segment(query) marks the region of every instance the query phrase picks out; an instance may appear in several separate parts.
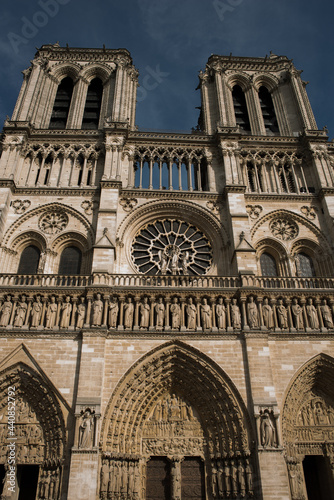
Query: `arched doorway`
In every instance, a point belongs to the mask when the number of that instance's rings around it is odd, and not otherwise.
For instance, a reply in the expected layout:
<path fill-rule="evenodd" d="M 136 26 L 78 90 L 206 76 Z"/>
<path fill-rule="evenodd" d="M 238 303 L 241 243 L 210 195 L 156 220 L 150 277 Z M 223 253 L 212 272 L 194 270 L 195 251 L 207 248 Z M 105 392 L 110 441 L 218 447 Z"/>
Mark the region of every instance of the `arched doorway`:
<path fill-rule="evenodd" d="M 66 444 L 64 420 L 60 404 L 52 389 L 41 376 L 25 363 L 18 363 L 0 372 L 0 466 L 5 478 L 3 485 L 4 493 L 10 485 L 9 481 L 15 481 L 15 494 L 13 498 L 23 500 L 51 498 L 57 500 L 60 496 L 61 491 L 62 469 L 64 457 L 64 448 Z M 9 460 L 12 456 L 14 460 L 13 474 L 9 475 Z M 7 445 L 11 442 L 11 447 Z"/>
<path fill-rule="evenodd" d="M 326 500 L 334 497 L 334 381 L 334 359 L 327 355 L 320 354 L 304 365 L 295 376 L 289 386 L 284 403 L 282 419 L 282 427 L 284 444 L 286 448 L 287 462 L 292 500 L 306 499 L 311 500 Z"/>
<path fill-rule="evenodd" d="M 111 495 L 124 494 L 129 498 L 144 500 L 168 499 L 199 500 L 208 498 L 257 496 L 253 490 L 254 462 L 253 436 L 246 409 L 236 388 L 224 372 L 210 359 L 195 349 L 180 342 L 172 342 L 156 349 L 137 362 L 124 376 L 116 388 L 107 408 L 103 421 L 101 433 L 102 445 L 102 462 L 100 499 L 106 499 Z M 114 476 L 122 479 L 111 481 Z"/>

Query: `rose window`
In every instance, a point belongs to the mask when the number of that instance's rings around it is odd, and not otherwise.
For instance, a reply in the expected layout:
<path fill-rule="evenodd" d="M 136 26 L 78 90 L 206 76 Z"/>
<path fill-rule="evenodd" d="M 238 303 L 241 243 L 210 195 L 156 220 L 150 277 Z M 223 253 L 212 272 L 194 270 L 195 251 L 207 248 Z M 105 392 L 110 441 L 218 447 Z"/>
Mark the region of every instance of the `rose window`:
<path fill-rule="evenodd" d="M 68 223 L 68 218 L 66 214 L 62 212 L 51 212 L 42 216 L 39 220 L 39 226 L 41 230 L 47 234 L 51 234 L 52 235 L 64 230 Z"/>
<path fill-rule="evenodd" d="M 270 229 L 273 235 L 278 238 L 282 240 L 290 240 L 294 238 L 298 235 L 299 230 L 297 225 L 292 221 L 288 219 L 279 218 L 273 220 L 270 224 Z"/>
<path fill-rule="evenodd" d="M 212 262 L 212 247 L 207 237 L 197 228 L 191 224 L 171 219 L 165 219 L 156 221 L 148 224 L 139 230 L 133 242 L 131 250 L 132 258 L 137 270 L 141 273 L 154 275 L 158 274 L 187 275 L 197 275 L 206 274 L 210 267 Z"/>

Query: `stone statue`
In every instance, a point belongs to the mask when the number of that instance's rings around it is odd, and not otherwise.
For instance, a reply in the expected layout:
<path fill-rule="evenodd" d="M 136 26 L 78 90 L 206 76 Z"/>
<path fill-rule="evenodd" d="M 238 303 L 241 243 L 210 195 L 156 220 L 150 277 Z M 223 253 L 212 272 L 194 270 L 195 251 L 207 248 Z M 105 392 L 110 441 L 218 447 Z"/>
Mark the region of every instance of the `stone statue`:
<path fill-rule="evenodd" d="M 324 325 L 325 327 L 329 329 L 333 329 L 333 321 L 332 314 L 330 308 L 327 304 L 327 300 L 325 299 L 323 299 L 322 304 L 320 307 L 321 312 L 322 314 Z"/>
<path fill-rule="evenodd" d="M 80 297 L 80 301 L 77 307 L 77 321 L 76 326 L 77 328 L 81 328 L 84 326 L 86 311 L 85 298 L 86 297 L 82 296 Z"/>
<path fill-rule="evenodd" d="M 180 257 L 181 259 L 181 267 L 183 275 L 187 275 L 189 274 L 188 270 L 189 256 L 189 252 L 187 251 L 183 253 L 182 252 Z"/>
<path fill-rule="evenodd" d="M 207 299 L 203 298 L 202 302 L 203 302 L 200 306 L 201 316 L 202 326 L 204 330 L 208 330 L 212 328 L 211 313 L 211 309 L 210 305 L 207 304 Z"/>
<path fill-rule="evenodd" d="M 78 448 L 90 448 L 93 443 L 93 421 L 94 417 L 90 409 L 88 407 L 83 414 L 81 418 L 79 429 L 79 437 Z"/>
<path fill-rule="evenodd" d="M 109 483 L 109 463 L 107 459 L 103 459 L 102 461 L 101 474 L 101 495 L 103 499 L 107 498 L 108 487 Z"/>
<path fill-rule="evenodd" d="M 310 328 L 313 329 L 319 329 L 319 323 L 317 311 L 314 305 L 313 304 L 312 298 L 308 298 L 308 303 L 306 306 L 306 310 L 309 322 Z"/>
<path fill-rule="evenodd" d="M 277 312 L 278 320 L 278 324 L 281 329 L 287 329 L 288 327 L 288 320 L 286 307 L 283 305 L 283 301 L 282 299 L 278 299 Z"/>
<path fill-rule="evenodd" d="M 159 250 L 158 254 L 159 258 L 160 268 L 161 274 L 167 274 L 168 268 L 168 255 L 166 249 L 166 247 L 163 251 Z"/>
<path fill-rule="evenodd" d="M 178 265 L 178 263 L 180 252 L 179 248 L 174 245 L 172 250 L 171 263 L 171 272 L 173 275 L 177 274 L 179 270 Z"/>
<path fill-rule="evenodd" d="M 190 330 L 195 330 L 196 328 L 196 321 L 197 311 L 196 306 L 197 305 L 193 304 L 193 300 L 191 297 L 188 299 L 188 303 L 186 308 L 187 318 L 187 329 Z"/>
<path fill-rule="evenodd" d="M 292 303 L 291 310 L 294 322 L 294 325 L 297 330 L 301 330 L 304 329 L 303 313 L 303 309 L 298 303 L 298 302 L 297 298 L 293 298 Z"/>
<path fill-rule="evenodd" d="M 9 323 L 12 309 L 13 305 L 11 301 L 11 296 L 7 295 L 5 300 L 0 309 L 1 313 L 2 313 L 0 321 L 0 327 L 6 327 Z"/>
<path fill-rule="evenodd" d="M 250 328 L 258 328 L 259 326 L 258 310 L 255 302 L 253 296 L 249 296 L 249 301 L 247 305 L 248 321 Z"/>
<path fill-rule="evenodd" d="M 245 497 L 246 491 L 246 486 L 244 470 L 243 464 L 242 464 L 240 460 L 237 467 L 237 471 L 238 481 L 241 497 Z"/>
<path fill-rule="evenodd" d="M 92 302 L 92 326 L 95 327 L 101 326 L 102 322 L 103 308 L 103 302 L 101 299 L 101 294 L 97 292 L 96 296 L 96 300 Z"/>
<path fill-rule="evenodd" d="M 35 300 L 32 305 L 31 316 L 31 327 L 35 328 L 41 325 L 40 324 L 40 323 L 43 305 L 41 301 L 41 299 L 40 295 L 37 295 Z"/>
<path fill-rule="evenodd" d="M 237 299 L 235 298 L 232 299 L 231 312 L 231 317 L 232 325 L 234 329 L 241 329 L 241 317 L 240 310 L 237 304 Z"/>
<path fill-rule="evenodd" d="M 273 313 L 272 307 L 269 304 L 268 298 L 264 298 L 262 310 L 263 318 L 263 322 L 266 327 L 266 328 L 270 329 L 274 328 L 274 324 Z"/>
<path fill-rule="evenodd" d="M 16 313 L 14 321 L 14 327 L 22 327 L 24 324 L 26 316 L 28 306 L 26 300 L 26 296 L 22 294 L 21 301 L 22 302 L 18 302 L 16 309 Z"/>
<path fill-rule="evenodd" d="M 146 329 L 149 327 L 150 317 L 150 306 L 148 303 L 148 298 L 144 297 L 143 301 L 140 305 L 140 329 Z"/>
<path fill-rule="evenodd" d="M 60 328 L 68 328 L 70 324 L 71 313 L 72 309 L 72 305 L 70 302 L 70 296 L 66 296 L 65 300 L 66 301 L 62 303 L 61 310 L 61 317 Z"/>
<path fill-rule="evenodd" d="M 155 305 L 156 321 L 156 329 L 160 330 L 163 328 L 164 322 L 165 310 L 165 306 L 163 303 L 163 298 L 159 296 L 158 301 Z"/>
<path fill-rule="evenodd" d="M 56 299 L 54 295 L 52 295 L 46 311 L 46 328 L 52 328 L 55 326 L 57 315 L 57 308 Z"/>
<path fill-rule="evenodd" d="M 226 309 L 222 298 L 221 296 L 218 300 L 218 305 L 217 303 L 216 307 L 217 325 L 218 329 L 226 329 Z"/>
<path fill-rule="evenodd" d="M 274 424 L 272 423 L 271 416 L 268 410 L 266 409 L 261 416 L 260 430 L 261 436 L 261 443 L 263 447 L 274 447 L 276 444 L 276 434 Z"/>
<path fill-rule="evenodd" d="M 178 301 L 177 297 L 174 297 L 171 305 L 170 308 L 171 313 L 172 317 L 172 330 L 176 330 L 180 328 L 181 313 L 181 309 L 178 303 Z"/>
<path fill-rule="evenodd" d="M 114 329 L 115 328 L 117 327 L 117 320 L 118 316 L 119 308 L 118 302 L 116 297 L 113 297 L 109 305 L 109 327 Z"/>
<path fill-rule="evenodd" d="M 133 302 L 131 297 L 127 297 L 127 301 L 124 305 L 124 328 L 127 329 L 132 329 L 133 324 L 134 306 Z"/>

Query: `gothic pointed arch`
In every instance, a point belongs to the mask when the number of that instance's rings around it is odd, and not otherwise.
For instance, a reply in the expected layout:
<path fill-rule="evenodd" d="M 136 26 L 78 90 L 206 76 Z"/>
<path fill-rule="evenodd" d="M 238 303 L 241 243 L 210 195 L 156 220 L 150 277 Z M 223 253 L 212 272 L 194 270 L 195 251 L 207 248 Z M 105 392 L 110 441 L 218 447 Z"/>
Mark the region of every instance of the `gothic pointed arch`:
<path fill-rule="evenodd" d="M 67 446 L 67 436 L 65 423 L 69 419 L 71 412 L 70 408 L 26 347 L 22 343 L 0 363 L 0 464 L 6 464 L 8 459 L 8 439 L 11 435 L 11 416 L 9 412 L 9 401 L 15 400 L 15 424 L 13 428 L 13 437 L 15 437 L 15 453 L 16 464 L 22 466 L 29 465 L 39 469 L 38 486 L 39 498 L 42 498 L 43 492 L 48 491 L 55 500 L 60 497 L 63 468 Z"/>
<path fill-rule="evenodd" d="M 116 388 L 110 400 L 105 413 L 101 433 L 103 451 L 140 453 L 141 448 L 142 428 L 150 417 L 157 403 L 165 393 L 176 394 L 185 399 L 198 414 L 208 439 L 211 453 L 249 454 L 252 443 L 252 433 L 249 417 L 242 399 L 232 381 L 211 359 L 195 349 L 181 342 L 171 342 L 157 348 L 140 359 L 123 377 Z M 122 428 L 123 434 L 119 432 Z"/>
<path fill-rule="evenodd" d="M 122 378 L 113 393 L 105 411 L 101 430 L 102 466 L 108 471 L 112 467 L 130 474 L 130 463 L 142 459 L 146 462 L 150 457 L 173 456 L 201 457 L 205 462 L 206 472 L 213 480 L 207 484 L 208 495 L 211 495 L 210 486 L 215 481 L 214 476 L 221 459 L 225 460 L 225 466 L 231 470 L 238 467 L 246 482 L 247 471 L 254 470 L 253 432 L 247 410 L 238 391 L 231 380 L 215 362 L 196 349 L 182 342 L 177 341 L 165 344 L 156 348 L 137 361 Z M 107 475 L 104 483 L 104 469 L 102 469 L 101 498 L 105 498 L 104 491 L 107 487 Z M 252 494 L 252 480 L 247 483 L 248 492 Z M 141 477 L 142 487 L 145 488 L 145 478 Z M 138 464 L 133 464 L 134 469 L 140 470 Z M 238 494 L 238 485 L 233 493 Z"/>

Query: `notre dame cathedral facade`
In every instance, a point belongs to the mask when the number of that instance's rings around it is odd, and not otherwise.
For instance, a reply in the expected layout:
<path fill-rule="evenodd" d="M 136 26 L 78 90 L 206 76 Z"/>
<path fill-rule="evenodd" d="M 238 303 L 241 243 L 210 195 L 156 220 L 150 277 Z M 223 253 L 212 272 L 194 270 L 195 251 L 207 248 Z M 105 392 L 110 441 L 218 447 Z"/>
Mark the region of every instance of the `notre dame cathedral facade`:
<path fill-rule="evenodd" d="M 273 55 L 263 58 L 211 56 L 200 75 L 201 109 L 198 127 L 189 133 L 142 132 L 134 125 L 138 73 L 127 50 L 63 48 L 57 44 L 41 46 L 25 75 L 12 118 L 6 120 L 2 135 L 0 169 L 0 339 L 0 466 L 2 498 L 14 500 L 221 500 L 225 499 L 284 500 L 328 500 L 334 497 L 334 148 L 325 130 L 318 130 L 300 73 L 287 57 Z"/>

